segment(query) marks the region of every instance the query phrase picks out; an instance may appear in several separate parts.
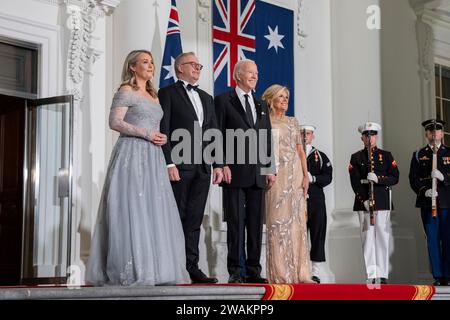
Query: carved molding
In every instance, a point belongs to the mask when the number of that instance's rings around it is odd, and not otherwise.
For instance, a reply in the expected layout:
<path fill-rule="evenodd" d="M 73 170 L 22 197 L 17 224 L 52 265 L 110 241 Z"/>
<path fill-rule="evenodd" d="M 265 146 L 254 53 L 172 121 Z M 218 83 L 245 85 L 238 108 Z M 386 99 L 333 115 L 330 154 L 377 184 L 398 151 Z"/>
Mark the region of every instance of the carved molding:
<path fill-rule="evenodd" d="M 83 9 L 86 10 L 93 7 L 97 8 L 99 16 L 106 14 L 111 14 L 114 10 L 120 3 L 123 0 L 34 0 L 41 2 L 59 6 L 60 5 L 74 5 L 78 6 Z"/>
<path fill-rule="evenodd" d="M 203 23 L 207 23 L 211 22 L 211 10 L 210 12 L 211 5 L 211 1 L 205 0 L 198 0 L 197 5 L 198 3 L 198 19 Z"/>
<path fill-rule="evenodd" d="M 297 8 L 297 30 L 298 42 L 298 46 L 301 48 L 305 48 L 306 44 L 306 39 L 308 35 L 305 32 L 302 26 L 303 2 L 303 0 L 296 0 L 298 1 Z"/>
<path fill-rule="evenodd" d="M 67 18 L 66 25 L 69 34 L 67 58 L 67 71 L 66 86 L 68 93 L 73 94 L 76 101 L 81 101 L 83 97 L 82 92 L 82 87 L 85 74 L 89 72 L 89 66 L 93 63 L 100 57 L 101 53 L 97 50 L 91 47 L 92 34 L 96 27 L 96 20 L 104 15 L 103 7 L 98 6 L 102 1 L 84 0 L 86 1 L 70 0 L 64 0 L 66 7 Z"/>
<path fill-rule="evenodd" d="M 209 0 L 198 0 L 198 6 L 201 7 L 206 8 L 210 8 L 211 6 L 211 1 Z"/>
<path fill-rule="evenodd" d="M 429 81 L 434 78 L 433 47 L 433 41 L 434 39 L 432 27 L 426 23 L 421 20 L 417 20 L 416 24 L 417 42 L 418 40 L 419 59 L 420 73 L 424 80 Z"/>
<path fill-rule="evenodd" d="M 418 60 L 419 69 L 419 73 L 421 84 L 421 98 L 422 120 L 435 116 L 436 112 L 435 108 L 434 85 L 434 38 L 433 29 L 431 25 L 424 21 L 424 13 L 429 5 L 432 5 L 436 2 L 433 0 L 410 0 L 410 4 L 417 16 L 416 27 L 416 36 L 418 48 L 419 62 Z"/>

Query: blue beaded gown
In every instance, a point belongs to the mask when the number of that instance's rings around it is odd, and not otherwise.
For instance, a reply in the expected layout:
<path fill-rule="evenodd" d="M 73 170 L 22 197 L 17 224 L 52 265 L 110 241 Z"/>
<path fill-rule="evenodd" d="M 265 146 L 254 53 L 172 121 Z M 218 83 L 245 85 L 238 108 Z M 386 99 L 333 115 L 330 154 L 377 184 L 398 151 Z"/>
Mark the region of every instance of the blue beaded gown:
<path fill-rule="evenodd" d="M 113 149 L 110 160 L 99 206 L 97 220 L 91 244 L 91 250 L 86 272 L 86 282 L 95 285 L 168 285 L 188 282 L 189 277 L 186 271 L 184 236 L 179 214 L 168 176 L 165 159 L 161 147 L 154 144 L 144 138 L 143 132 L 147 133 L 153 130 L 159 130 L 159 124 L 163 114 L 161 106 L 133 91 L 116 92 L 112 103 L 110 121 L 114 121 L 116 107 L 128 107 L 125 116 L 118 121 L 121 134 Z"/>

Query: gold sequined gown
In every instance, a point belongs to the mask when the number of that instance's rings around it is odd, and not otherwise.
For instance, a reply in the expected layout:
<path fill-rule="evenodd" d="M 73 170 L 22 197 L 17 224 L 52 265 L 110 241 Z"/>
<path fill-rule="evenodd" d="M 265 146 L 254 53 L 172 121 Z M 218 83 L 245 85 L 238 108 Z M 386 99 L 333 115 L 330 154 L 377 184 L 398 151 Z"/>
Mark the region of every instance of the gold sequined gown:
<path fill-rule="evenodd" d="M 273 187 L 267 191 L 266 198 L 267 258 L 267 272 L 269 283 L 294 283 L 311 282 L 310 259 L 307 235 L 306 200 L 303 194 L 302 182 L 303 174 L 300 158 L 296 150 L 296 145 L 301 143 L 300 127 L 297 118 L 284 116 L 281 120 L 271 116 L 271 121 L 274 139 L 278 141 L 278 153 L 276 157 L 277 169 L 277 180 Z"/>

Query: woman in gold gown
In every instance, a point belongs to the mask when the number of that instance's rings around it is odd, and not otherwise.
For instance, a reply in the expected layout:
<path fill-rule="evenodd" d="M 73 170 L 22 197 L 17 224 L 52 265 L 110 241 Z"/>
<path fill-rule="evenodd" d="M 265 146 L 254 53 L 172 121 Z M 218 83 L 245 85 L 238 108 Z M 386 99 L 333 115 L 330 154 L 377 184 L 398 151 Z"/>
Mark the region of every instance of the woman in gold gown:
<path fill-rule="evenodd" d="M 267 272 L 269 283 L 314 283 L 311 279 L 310 261 L 307 234 L 307 211 L 306 199 L 309 183 L 308 179 L 306 158 L 301 141 L 301 133 L 298 120 L 294 117 L 289 117 L 285 114 L 288 108 L 289 92 L 287 88 L 276 84 L 267 88 L 262 97 L 270 108 L 270 118 L 272 126 L 273 141 L 275 146 L 277 171 L 277 180 L 273 187 L 267 191 L 266 197 L 267 259 Z"/>

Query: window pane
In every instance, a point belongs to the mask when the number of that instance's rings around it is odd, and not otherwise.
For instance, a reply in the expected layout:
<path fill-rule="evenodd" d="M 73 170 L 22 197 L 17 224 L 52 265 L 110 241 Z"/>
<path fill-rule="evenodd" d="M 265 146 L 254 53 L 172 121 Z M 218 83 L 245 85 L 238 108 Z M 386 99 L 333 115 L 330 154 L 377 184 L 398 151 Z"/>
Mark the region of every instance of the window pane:
<path fill-rule="evenodd" d="M 443 101 L 443 116 L 442 118 L 445 122 L 446 120 L 445 131 L 450 133 L 450 102 L 448 101 Z"/>
<path fill-rule="evenodd" d="M 442 97 L 446 99 L 450 99 L 450 69 L 444 68 L 442 68 Z"/>
<path fill-rule="evenodd" d="M 435 78 L 435 89 L 436 87 L 435 91 L 436 97 L 440 97 L 441 96 L 440 79 L 438 75 L 436 75 Z"/>
<path fill-rule="evenodd" d="M 437 119 L 441 119 L 441 99 L 437 98 L 436 99 L 436 115 Z"/>

